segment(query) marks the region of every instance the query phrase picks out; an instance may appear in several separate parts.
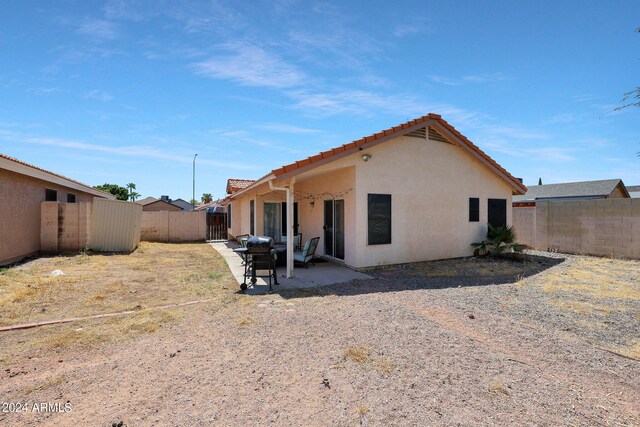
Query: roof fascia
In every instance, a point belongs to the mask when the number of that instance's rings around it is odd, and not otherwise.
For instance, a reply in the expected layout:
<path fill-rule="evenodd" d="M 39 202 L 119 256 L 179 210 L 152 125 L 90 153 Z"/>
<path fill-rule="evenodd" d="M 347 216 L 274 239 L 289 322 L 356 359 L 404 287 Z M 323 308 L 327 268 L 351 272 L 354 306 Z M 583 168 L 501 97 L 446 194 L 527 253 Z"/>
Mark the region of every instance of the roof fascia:
<path fill-rule="evenodd" d="M 226 198 L 233 199 L 238 198 L 236 197 L 241 196 L 248 191 L 253 188 L 266 183 L 271 180 L 276 178 L 274 174 L 269 174 L 269 175 L 253 183 L 249 186 L 244 189 L 232 194 L 227 196 Z"/>
<path fill-rule="evenodd" d="M 389 134 L 365 143 L 343 151 L 337 154 L 332 154 L 325 158 L 289 172 L 277 176 L 277 180 L 285 180 L 326 164 L 333 162 L 353 154 L 359 152 L 388 141 L 407 134 L 418 129 L 427 127 L 437 122 L 437 120 L 431 118 L 427 120 Z"/>
<path fill-rule="evenodd" d="M 93 195 L 99 197 L 115 200 L 115 196 L 111 194 L 93 188 L 55 175 L 41 170 L 37 169 L 0 157 L 0 168 L 8 170 L 12 172 L 38 179 L 48 182 Z"/>

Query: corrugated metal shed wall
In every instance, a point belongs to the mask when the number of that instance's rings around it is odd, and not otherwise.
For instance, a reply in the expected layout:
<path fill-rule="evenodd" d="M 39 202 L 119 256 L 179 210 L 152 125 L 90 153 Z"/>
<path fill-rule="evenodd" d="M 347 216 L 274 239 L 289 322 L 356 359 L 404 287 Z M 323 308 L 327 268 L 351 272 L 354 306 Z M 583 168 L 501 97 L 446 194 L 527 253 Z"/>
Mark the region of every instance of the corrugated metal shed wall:
<path fill-rule="evenodd" d="M 91 231 L 90 248 L 97 251 L 114 252 L 131 252 L 136 248 L 140 241 L 141 229 L 142 207 L 140 204 L 120 201 L 105 200 L 94 198 L 93 212 L 91 224 Z"/>

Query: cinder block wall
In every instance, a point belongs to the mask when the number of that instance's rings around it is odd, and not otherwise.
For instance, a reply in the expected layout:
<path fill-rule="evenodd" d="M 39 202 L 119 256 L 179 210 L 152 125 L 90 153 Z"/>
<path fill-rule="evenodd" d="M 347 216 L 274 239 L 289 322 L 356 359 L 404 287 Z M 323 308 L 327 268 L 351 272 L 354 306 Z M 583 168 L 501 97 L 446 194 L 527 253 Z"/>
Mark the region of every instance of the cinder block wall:
<path fill-rule="evenodd" d="M 142 216 L 142 225 L 141 240 L 145 241 L 164 242 L 173 242 L 202 241 L 206 239 L 206 211 L 184 212 L 156 211 L 143 211 Z"/>
<path fill-rule="evenodd" d="M 88 248 L 90 236 L 91 203 L 82 202 L 78 203 L 41 202 L 40 247 L 40 252 L 45 253 L 72 252 Z"/>
<path fill-rule="evenodd" d="M 601 199 L 585 201 L 571 201 L 537 202 L 533 218 L 524 213 L 520 214 L 518 210 L 527 208 L 514 208 L 514 220 L 517 214 L 520 221 L 518 226 L 524 229 L 527 221 L 534 225 L 533 235 L 535 236 L 533 247 L 543 250 L 557 250 L 561 252 L 613 257 L 640 259 L 640 199 Z M 524 242 L 519 234 L 518 240 Z"/>
<path fill-rule="evenodd" d="M 536 208 L 532 206 L 532 207 L 513 207 L 512 224 L 515 231 L 518 243 L 525 244 L 532 247 L 535 246 L 535 212 Z"/>

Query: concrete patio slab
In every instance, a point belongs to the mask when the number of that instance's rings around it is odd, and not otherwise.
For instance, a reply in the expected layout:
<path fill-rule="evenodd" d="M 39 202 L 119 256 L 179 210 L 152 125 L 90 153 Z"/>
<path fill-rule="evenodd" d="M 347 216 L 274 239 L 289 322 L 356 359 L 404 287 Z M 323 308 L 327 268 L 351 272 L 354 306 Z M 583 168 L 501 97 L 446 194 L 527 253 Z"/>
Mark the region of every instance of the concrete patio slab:
<path fill-rule="evenodd" d="M 279 285 L 273 285 L 273 291 L 278 292 L 279 290 L 294 289 L 312 288 L 348 282 L 352 280 L 365 280 L 374 278 L 341 265 L 323 261 L 315 264 L 310 264 L 308 268 L 303 267 L 294 269 L 294 278 L 289 279 L 285 277 L 285 267 L 279 267 L 276 269 Z M 244 280 L 244 267 L 241 257 L 233 251 L 238 245 L 234 242 L 216 242 L 210 244 L 226 261 L 239 286 Z M 249 287 L 246 292 L 248 294 L 263 294 L 268 292 L 268 277 L 258 277 L 257 282 L 253 287 Z"/>

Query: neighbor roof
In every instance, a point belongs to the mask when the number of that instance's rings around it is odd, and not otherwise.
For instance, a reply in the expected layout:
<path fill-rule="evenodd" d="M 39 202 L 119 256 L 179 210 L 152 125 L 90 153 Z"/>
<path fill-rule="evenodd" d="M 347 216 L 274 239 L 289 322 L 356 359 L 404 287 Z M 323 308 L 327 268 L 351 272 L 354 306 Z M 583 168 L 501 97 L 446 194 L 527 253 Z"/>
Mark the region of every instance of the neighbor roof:
<path fill-rule="evenodd" d="M 562 198 L 585 199 L 606 197 L 610 195 L 618 185 L 622 184 L 621 187 L 629 198 L 628 192 L 620 179 L 610 179 L 608 180 L 589 181 L 566 183 L 529 186 L 527 193 L 523 195 L 513 197 L 513 202 L 531 202 L 537 200 L 555 199 Z"/>
<path fill-rule="evenodd" d="M 461 146 L 467 150 L 508 183 L 512 186 L 514 194 L 526 194 L 527 188 L 521 181 L 514 177 L 494 160 L 443 119 L 437 114 L 431 113 L 421 117 L 337 147 L 289 164 L 273 170 L 268 174 L 246 186 L 243 189 L 286 175 L 293 176 L 318 166 L 325 164 L 342 156 L 352 154 L 358 151 L 403 135 L 410 134 L 428 127 L 430 135 L 432 130 L 436 132 L 436 138 Z M 229 182 L 227 186 L 227 193 L 232 195 L 229 191 Z M 235 181 L 231 178 L 228 182 Z"/>
<path fill-rule="evenodd" d="M 143 205 L 143 206 L 154 202 L 158 200 L 160 200 L 153 197 L 147 197 L 136 201 L 136 203 Z"/>
<path fill-rule="evenodd" d="M 227 182 L 227 186 L 226 188 L 227 194 L 232 194 L 236 192 L 244 189 L 248 187 L 256 181 L 248 179 L 240 179 L 230 178 Z"/>
<path fill-rule="evenodd" d="M 17 173 L 60 185 L 97 196 L 114 200 L 115 196 L 109 193 L 99 190 L 80 182 L 64 176 L 38 167 L 9 156 L 0 153 L 0 169 L 5 169 Z"/>
<path fill-rule="evenodd" d="M 184 210 L 193 210 L 194 206 L 190 203 L 180 198 L 170 202 L 170 203 L 179 207 L 183 209 Z"/>

